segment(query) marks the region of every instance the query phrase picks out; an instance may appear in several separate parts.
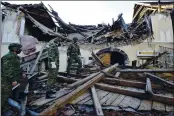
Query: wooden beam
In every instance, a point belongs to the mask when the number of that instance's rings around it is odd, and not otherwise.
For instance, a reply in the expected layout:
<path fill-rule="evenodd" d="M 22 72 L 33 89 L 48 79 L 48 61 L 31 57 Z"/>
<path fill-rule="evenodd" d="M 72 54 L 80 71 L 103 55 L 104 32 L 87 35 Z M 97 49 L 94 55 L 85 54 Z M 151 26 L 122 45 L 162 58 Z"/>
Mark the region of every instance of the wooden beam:
<path fill-rule="evenodd" d="M 134 20 L 137 15 L 138 15 L 140 11 L 143 7 L 144 6 L 140 6 L 133 18 L 132 20 Z"/>
<path fill-rule="evenodd" d="M 107 84 L 97 83 L 95 84 L 96 88 L 101 89 L 107 91 L 113 92 L 125 95 L 136 97 L 140 98 L 144 98 L 145 100 L 146 96 L 145 92 L 143 92 L 132 90 L 128 90 L 119 88 L 115 86 L 109 85 Z"/>
<path fill-rule="evenodd" d="M 96 76 L 100 74 L 101 74 L 100 70 L 99 72 L 91 74 L 91 75 L 85 78 L 74 83 L 70 85 L 67 86 L 70 88 L 74 88 L 86 82 Z M 112 68 L 109 67 L 103 70 L 103 72 L 110 72 L 114 70 L 115 69 L 116 69 L 117 64 L 113 65 L 116 67 L 111 66 Z"/>
<path fill-rule="evenodd" d="M 145 73 L 150 79 L 160 82 L 162 84 L 167 87 L 174 88 L 174 83 L 167 81 L 155 75 L 149 73 Z"/>
<path fill-rule="evenodd" d="M 148 9 L 145 7 L 144 8 L 140 14 L 138 20 L 139 22 L 140 20 L 144 15 Z"/>
<path fill-rule="evenodd" d="M 149 96 L 150 98 L 153 94 L 151 82 L 149 78 L 147 78 L 146 81 L 146 90 L 145 91 Z"/>
<path fill-rule="evenodd" d="M 99 89 L 105 90 L 108 91 L 117 93 L 130 96 L 142 99 L 148 99 L 148 97 L 146 93 L 142 91 L 130 90 L 123 89 L 116 86 L 112 86 L 107 84 L 96 83 L 95 86 Z M 153 94 L 152 98 L 150 99 L 152 100 L 167 104 L 172 105 L 174 105 L 174 98 L 172 97 L 170 97 L 162 95 Z"/>
<path fill-rule="evenodd" d="M 91 54 L 95 59 L 101 66 L 105 67 L 105 65 L 103 63 L 96 54 L 92 51 L 92 54 Z"/>
<path fill-rule="evenodd" d="M 141 89 L 145 89 L 146 85 L 146 83 L 138 81 L 132 81 L 128 80 L 118 79 L 109 78 L 105 77 L 106 78 L 103 78 L 100 82 L 111 85 L 117 85 L 129 87 L 133 87 Z M 166 88 L 161 85 L 157 84 L 151 84 L 152 89 L 157 90 L 163 90 L 167 92 L 174 92 L 174 90 L 169 88 Z"/>
<path fill-rule="evenodd" d="M 166 51 L 162 53 L 157 56 L 154 57 L 147 61 L 143 64 L 138 67 L 139 68 L 144 68 L 150 64 L 153 60 L 158 60 L 156 59 L 166 54 L 168 53 Z"/>
<path fill-rule="evenodd" d="M 79 78 L 84 78 L 88 76 L 89 75 L 81 75 L 73 74 L 69 74 L 69 76 Z M 58 75 L 67 76 L 67 73 L 65 72 L 58 72 Z"/>
<path fill-rule="evenodd" d="M 101 105 L 98 98 L 95 87 L 93 86 L 92 85 L 91 90 L 93 101 L 95 108 L 97 116 L 104 116 Z"/>
<path fill-rule="evenodd" d="M 107 84 L 116 85 L 125 86 L 130 87 L 134 87 L 144 89 L 146 85 L 146 84 L 141 82 L 131 81 L 119 79 L 105 78 L 104 78 L 100 81 Z"/>
<path fill-rule="evenodd" d="M 70 88 L 74 88 L 80 85 L 81 85 L 91 79 L 100 74 L 100 72 L 96 72 L 98 73 L 94 73 L 87 77 L 81 80 L 77 81 L 76 82 L 71 84 L 66 87 Z"/>
<path fill-rule="evenodd" d="M 79 79 L 72 78 L 68 78 L 64 76 L 58 75 L 57 78 L 58 81 L 60 82 L 64 81 L 63 82 L 69 83 L 73 83 L 79 80 Z"/>
<path fill-rule="evenodd" d="M 106 77 L 102 79 L 101 82 L 107 84 L 113 85 L 117 85 L 129 87 L 133 87 L 141 89 L 145 89 L 146 83 L 140 82 L 131 81 L 127 80 L 121 80 L 119 79 L 107 78 Z M 81 80 L 79 79 L 69 78 L 61 76 L 60 77 L 59 75 L 57 79 L 61 81 L 64 81 L 68 83 L 72 83 Z M 173 89 L 165 88 L 164 87 L 160 85 L 152 84 L 152 88 L 155 90 L 165 90 L 167 92 L 174 92 L 174 91 Z"/>
<path fill-rule="evenodd" d="M 119 72 L 132 73 L 141 73 L 148 72 L 161 73 L 174 72 L 174 69 L 125 69 L 121 70 L 117 70 L 114 72 Z"/>
<path fill-rule="evenodd" d="M 50 106 L 39 114 L 39 116 L 44 116 L 42 115 L 47 116 L 54 115 L 56 113 L 57 109 L 61 108 L 62 107 L 71 101 L 76 98 L 83 93 L 92 86 L 104 77 L 104 75 L 105 74 L 101 73 L 100 74 L 96 76 L 90 80 L 88 81 L 84 84 L 80 86 L 73 91 L 61 98 L 57 100 L 56 100 L 54 104 Z M 112 70 L 116 68 L 117 64 L 116 64 L 114 65 L 113 65 L 107 68 L 107 71 Z"/>
<path fill-rule="evenodd" d="M 172 105 L 174 105 L 174 98 L 172 97 L 166 97 L 162 95 L 153 94 L 155 95 L 152 96 L 152 100 L 156 101 L 167 104 Z"/>

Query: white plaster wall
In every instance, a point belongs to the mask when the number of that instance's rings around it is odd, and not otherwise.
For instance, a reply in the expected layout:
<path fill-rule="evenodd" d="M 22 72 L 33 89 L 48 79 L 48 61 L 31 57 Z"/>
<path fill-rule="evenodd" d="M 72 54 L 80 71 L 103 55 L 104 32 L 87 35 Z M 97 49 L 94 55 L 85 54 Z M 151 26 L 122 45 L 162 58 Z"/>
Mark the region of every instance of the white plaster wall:
<path fill-rule="evenodd" d="M 153 35 L 155 39 L 151 41 L 154 42 L 165 42 L 165 43 L 169 42 L 173 42 L 174 39 L 173 30 L 171 16 L 166 14 L 154 14 L 156 15 L 152 15 L 151 18 L 152 23 L 152 27 L 154 34 L 155 35 Z"/>
<path fill-rule="evenodd" d="M 173 48 L 173 43 L 169 43 L 159 42 L 160 43 L 154 42 L 153 44 L 152 42 L 152 47 L 150 47 L 149 48 L 148 43 L 143 43 L 133 46 L 128 45 L 130 46 L 117 47 L 120 49 L 124 51 L 128 56 L 130 61 L 130 66 L 133 60 L 137 60 L 137 56 L 136 55 L 137 51 L 146 50 L 144 51 L 148 50 L 146 51 L 152 51 L 150 50 L 157 52 L 159 52 L 159 46 L 170 47 L 168 48 Z"/>
<path fill-rule="evenodd" d="M 19 20 L 17 18 L 17 13 L 13 11 L 7 11 L 7 14 L 9 15 L 7 15 L 2 23 L 2 33 L 3 31 L 2 39 L 2 43 L 9 43 L 14 42 L 19 43 L 19 36 L 16 34 L 18 25 L 19 24 Z"/>

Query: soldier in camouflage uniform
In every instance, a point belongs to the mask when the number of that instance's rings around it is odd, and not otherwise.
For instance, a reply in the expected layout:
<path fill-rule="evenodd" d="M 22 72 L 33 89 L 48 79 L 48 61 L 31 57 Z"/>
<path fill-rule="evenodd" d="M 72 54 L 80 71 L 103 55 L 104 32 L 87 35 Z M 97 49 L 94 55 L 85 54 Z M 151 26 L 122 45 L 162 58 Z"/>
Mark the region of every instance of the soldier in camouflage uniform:
<path fill-rule="evenodd" d="M 72 63 L 73 63 L 73 59 L 74 60 L 78 63 L 78 67 L 76 75 L 77 74 L 79 74 L 82 67 L 82 62 L 80 58 L 80 54 L 81 56 L 79 45 L 78 47 L 77 42 L 78 38 L 74 37 L 73 39 L 73 43 L 69 45 L 68 49 L 67 50 L 68 63 L 67 67 L 67 71 L 68 77 L 70 72 L 70 71 Z"/>
<path fill-rule="evenodd" d="M 56 82 L 56 78 L 58 73 L 59 67 L 59 53 L 58 46 L 60 46 L 60 43 L 58 38 L 57 37 L 54 41 L 49 44 L 48 53 L 48 68 L 49 66 L 48 72 L 48 76 L 47 87 L 46 98 L 53 98 L 56 96 L 52 95 L 57 91 L 54 91 L 54 89 Z M 56 67 L 53 67 L 53 65 L 56 65 Z"/>
<path fill-rule="evenodd" d="M 9 48 L 9 53 L 8 53 L 1 58 L 1 64 L 2 70 L 1 75 L 2 73 L 1 82 L 1 108 L 2 110 L 0 111 L 4 112 L 9 109 L 8 99 L 10 96 L 12 92 L 12 88 L 17 85 L 17 83 L 21 75 L 20 63 L 20 59 L 18 55 L 16 54 L 20 54 L 22 46 L 21 44 L 13 43 L 9 45 L 8 50 Z"/>

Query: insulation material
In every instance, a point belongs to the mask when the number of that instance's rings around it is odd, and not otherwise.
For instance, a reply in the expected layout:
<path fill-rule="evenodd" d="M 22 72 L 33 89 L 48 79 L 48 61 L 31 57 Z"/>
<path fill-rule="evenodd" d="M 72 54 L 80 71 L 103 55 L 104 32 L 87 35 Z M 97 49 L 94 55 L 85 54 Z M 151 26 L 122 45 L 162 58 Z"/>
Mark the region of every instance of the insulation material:
<path fill-rule="evenodd" d="M 22 47 L 22 52 L 26 55 L 27 55 L 31 53 L 36 51 L 36 44 L 38 44 L 38 41 L 35 37 L 27 35 L 23 35 L 25 36 L 20 36 Z"/>

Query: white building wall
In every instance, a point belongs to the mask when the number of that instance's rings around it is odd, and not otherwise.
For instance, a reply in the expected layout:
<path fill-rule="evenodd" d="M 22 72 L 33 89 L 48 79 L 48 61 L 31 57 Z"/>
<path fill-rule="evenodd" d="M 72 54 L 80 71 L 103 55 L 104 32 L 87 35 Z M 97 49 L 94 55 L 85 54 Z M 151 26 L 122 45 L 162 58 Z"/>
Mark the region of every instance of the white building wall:
<path fill-rule="evenodd" d="M 174 37 L 173 33 L 172 20 L 170 15 L 168 14 L 154 14 L 156 15 L 152 15 L 151 18 L 152 23 L 152 27 L 154 34 L 153 33 L 154 38 L 155 39 L 151 41 L 153 42 L 163 42 L 167 43 L 172 42 L 173 44 Z"/>
<path fill-rule="evenodd" d="M 2 38 L 2 43 L 10 43 L 14 42 L 19 43 L 18 28 L 19 30 L 20 23 L 20 19 L 18 19 L 17 14 L 16 12 L 8 10 L 7 12 L 6 10 L 7 14 L 7 15 L 2 23 L 2 33 L 3 31 L 2 35 L 3 33 Z"/>

